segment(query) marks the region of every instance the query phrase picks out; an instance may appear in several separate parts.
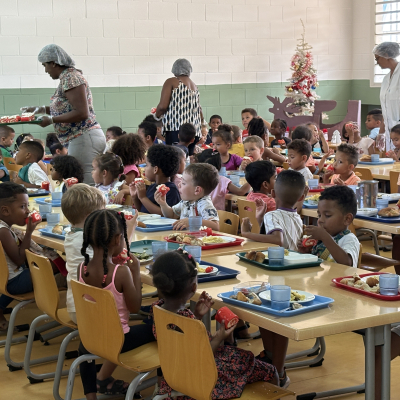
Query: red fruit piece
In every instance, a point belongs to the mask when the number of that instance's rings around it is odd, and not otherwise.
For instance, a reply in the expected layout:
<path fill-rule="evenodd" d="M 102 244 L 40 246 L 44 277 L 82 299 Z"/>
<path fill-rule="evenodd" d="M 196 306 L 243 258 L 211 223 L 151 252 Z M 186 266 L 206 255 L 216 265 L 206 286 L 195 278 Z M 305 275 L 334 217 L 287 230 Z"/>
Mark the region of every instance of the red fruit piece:
<path fill-rule="evenodd" d="M 205 271 L 207 273 L 211 273 L 213 271 L 213 267 L 210 266 L 206 268 Z"/>
<path fill-rule="evenodd" d="M 302 242 L 302 246 L 305 247 L 312 247 L 316 245 L 317 244 L 317 240 L 308 238 L 305 238 Z"/>
<path fill-rule="evenodd" d="M 334 168 L 332 164 L 327 167 L 327 171 L 334 171 Z"/>
<path fill-rule="evenodd" d="M 161 193 L 163 196 L 167 194 L 170 190 L 171 189 L 164 184 L 162 184 L 157 186 L 157 191 Z"/>

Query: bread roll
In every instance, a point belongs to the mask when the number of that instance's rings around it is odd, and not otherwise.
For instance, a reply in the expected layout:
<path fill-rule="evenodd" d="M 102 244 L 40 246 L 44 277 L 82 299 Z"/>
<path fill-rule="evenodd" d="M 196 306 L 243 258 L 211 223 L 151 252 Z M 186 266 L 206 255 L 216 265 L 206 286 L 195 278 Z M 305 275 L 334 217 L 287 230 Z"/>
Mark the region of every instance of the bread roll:
<path fill-rule="evenodd" d="M 63 231 L 63 226 L 59 224 L 57 224 L 57 226 L 56 224 L 52 230 L 52 234 L 53 233 L 57 234 L 62 235 Z"/>
<path fill-rule="evenodd" d="M 265 259 L 265 255 L 261 252 L 256 252 L 255 261 L 261 263 L 263 263 Z"/>
<path fill-rule="evenodd" d="M 137 226 L 139 227 L 146 228 L 147 226 L 147 225 L 140 221 L 138 221 Z"/>
<path fill-rule="evenodd" d="M 377 278 L 372 276 L 367 278 L 366 282 L 371 288 L 379 284 L 379 279 L 377 279 Z"/>
<path fill-rule="evenodd" d="M 249 302 L 249 300 L 240 290 L 237 294 L 237 300 L 245 302 Z"/>
<path fill-rule="evenodd" d="M 246 258 L 253 261 L 256 259 L 256 254 L 258 254 L 254 251 L 250 251 L 246 253 L 245 258 Z"/>

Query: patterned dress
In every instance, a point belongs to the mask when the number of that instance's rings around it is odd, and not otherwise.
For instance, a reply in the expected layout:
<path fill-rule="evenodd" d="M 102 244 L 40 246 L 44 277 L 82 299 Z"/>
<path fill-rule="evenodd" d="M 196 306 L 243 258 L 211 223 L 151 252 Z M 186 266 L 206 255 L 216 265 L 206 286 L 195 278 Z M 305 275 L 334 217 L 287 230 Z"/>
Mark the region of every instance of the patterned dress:
<path fill-rule="evenodd" d="M 196 130 L 196 136 L 201 137 L 201 126 L 200 105 L 199 94 L 198 90 L 194 91 L 192 90 L 179 80 L 179 86 L 172 90 L 171 98 L 167 112 L 163 115 L 163 123 L 164 131 L 178 131 L 181 125 L 185 123 L 189 123 L 193 124 Z"/>
<path fill-rule="evenodd" d="M 212 399 L 228 399 L 240 397 L 246 384 L 248 384 L 259 381 L 264 381 L 268 382 L 272 380 L 276 373 L 276 367 L 256 359 L 253 353 L 233 346 L 222 345 L 218 349 L 214 355 L 218 374 L 218 378 L 212 393 Z M 157 394 L 170 394 L 172 390 L 163 378 Z M 196 319 L 193 313 L 187 309 L 178 311 L 178 314 L 189 318 Z M 152 304 L 161 306 L 165 303 L 162 299 Z M 153 323 L 153 331 L 155 338 L 157 338 L 155 325 Z M 187 396 L 181 397 L 177 400 L 190 400 Z M 209 339 L 212 339 L 211 334 L 208 332 Z M 154 314 L 151 308 L 150 313 Z"/>

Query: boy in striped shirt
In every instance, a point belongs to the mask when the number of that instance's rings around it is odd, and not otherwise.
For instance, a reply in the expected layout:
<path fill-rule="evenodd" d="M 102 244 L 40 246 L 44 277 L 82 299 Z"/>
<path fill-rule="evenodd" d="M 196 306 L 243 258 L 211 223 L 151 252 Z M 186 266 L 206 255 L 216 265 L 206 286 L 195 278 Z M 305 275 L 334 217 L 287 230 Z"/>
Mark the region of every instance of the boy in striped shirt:
<path fill-rule="evenodd" d="M 297 251 L 297 244 L 303 234 L 303 224 L 300 216 L 295 208 L 296 203 L 303 201 L 305 193 L 305 180 L 302 174 L 293 170 L 284 170 L 277 176 L 274 189 L 270 192 L 276 203 L 276 209 L 265 214 L 261 231 L 265 228 L 266 234 L 260 233 L 251 233 L 251 224 L 248 218 L 243 218 L 241 229 L 242 236 L 256 241 L 275 244 L 286 249 Z"/>

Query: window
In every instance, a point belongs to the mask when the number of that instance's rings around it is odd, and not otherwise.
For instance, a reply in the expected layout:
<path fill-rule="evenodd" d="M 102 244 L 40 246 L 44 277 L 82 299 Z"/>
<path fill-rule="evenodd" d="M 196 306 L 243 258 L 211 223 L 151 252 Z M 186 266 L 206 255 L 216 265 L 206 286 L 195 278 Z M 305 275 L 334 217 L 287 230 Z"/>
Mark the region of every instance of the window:
<path fill-rule="evenodd" d="M 374 14 L 375 16 L 375 30 L 374 35 L 375 45 L 387 41 L 400 43 L 400 1 L 382 0 L 374 0 L 375 6 Z M 380 84 L 387 73 L 387 70 L 382 70 L 377 64 L 374 66 L 373 83 Z"/>

